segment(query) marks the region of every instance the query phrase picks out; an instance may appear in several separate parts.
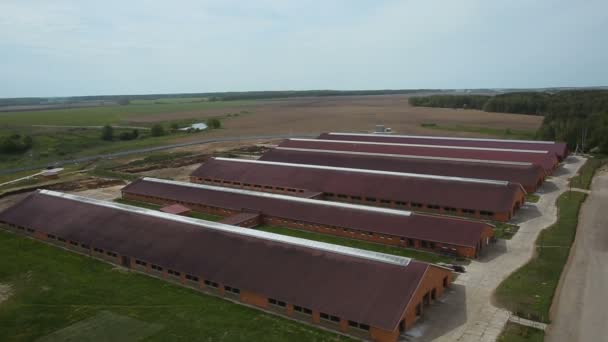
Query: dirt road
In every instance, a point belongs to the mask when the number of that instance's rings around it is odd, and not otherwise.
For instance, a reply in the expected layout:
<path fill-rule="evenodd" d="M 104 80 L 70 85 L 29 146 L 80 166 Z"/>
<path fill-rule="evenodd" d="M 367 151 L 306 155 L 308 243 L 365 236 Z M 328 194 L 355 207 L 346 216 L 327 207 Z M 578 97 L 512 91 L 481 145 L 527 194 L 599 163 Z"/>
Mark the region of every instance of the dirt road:
<path fill-rule="evenodd" d="M 603 170 L 598 173 L 593 182 L 591 193 L 584 204 L 580 215 L 576 238 L 568 266 L 562 278 L 562 287 L 553 308 L 553 316 L 552 323 L 547 332 L 545 341 L 554 342 L 589 341 L 608 341 L 608 298 L 605 293 L 608 289 L 608 216 L 605 211 L 608 207 L 608 170 Z"/>

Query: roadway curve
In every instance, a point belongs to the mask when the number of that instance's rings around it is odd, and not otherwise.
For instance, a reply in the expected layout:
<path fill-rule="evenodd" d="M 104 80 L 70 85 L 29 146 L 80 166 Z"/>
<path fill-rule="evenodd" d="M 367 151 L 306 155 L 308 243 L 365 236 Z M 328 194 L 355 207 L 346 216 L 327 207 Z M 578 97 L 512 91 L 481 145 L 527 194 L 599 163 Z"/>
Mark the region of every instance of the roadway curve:
<path fill-rule="evenodd" d="M 146 153 L 170 149 L 189 146 L 212 143 L 221 142 L 242 141 L 264 139 L 282 139 L 302 137 L 311 137 L 314 135 L 262 135 L 260 136 L 223 137 L 222 137 L 199 140 L 181 143 L 160 146 L 130 150 L 119 152 L 104 154 L 100 154 L 73 159 L 61 160 L 47 163 L 56 167 L 66 165 L 92 161 L 100 159 L 116 158 L 133 154 Z M 45 167 L 45 165 L 37 165 L 31 166 L 0 170 L 0 175 L 8 174 L 25 171 L 40 169 Z"/>
<path fill-rule="evenodd" d="M 567 268 L 561 279 L 561 287 L 553 305 L 553 313 L 552 323 L 548 329 L 545 341 L 552 342 L 593 341 L 608 341 L 608 316 L 606 291 L 608 291 L 608 215 L 605 211 L 608 207 L 608 170 L 604 169 L 594 177 L 590 194 L 583 206 L 580 214 L 576 237 Z"/>

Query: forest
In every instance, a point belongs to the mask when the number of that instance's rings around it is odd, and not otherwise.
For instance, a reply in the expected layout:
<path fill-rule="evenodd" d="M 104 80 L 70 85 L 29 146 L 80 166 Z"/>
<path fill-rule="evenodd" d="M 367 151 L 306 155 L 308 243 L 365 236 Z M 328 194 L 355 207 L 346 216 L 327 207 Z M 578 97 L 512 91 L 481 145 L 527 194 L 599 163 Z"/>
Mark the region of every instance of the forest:
<path fill-rule="evenodd" d="M 539 115 L 544 117 L 543 122 L 537 133 L 537 138 L 543 140 L 566 141 L 571 149 L 578 147 L 587 152 L 592 150 L 608 154 L 608 90 L 580 90 L 578 91 L 562 91 L 553 93 L 545 92 L 519 92 L 503 94 L 493 96 L 475 95 L 437 95 L 421 97 L 411 97 L 408 102 L 414 106 L 436 107 L 462 109 L 475 109 L 492 112 Z"/>

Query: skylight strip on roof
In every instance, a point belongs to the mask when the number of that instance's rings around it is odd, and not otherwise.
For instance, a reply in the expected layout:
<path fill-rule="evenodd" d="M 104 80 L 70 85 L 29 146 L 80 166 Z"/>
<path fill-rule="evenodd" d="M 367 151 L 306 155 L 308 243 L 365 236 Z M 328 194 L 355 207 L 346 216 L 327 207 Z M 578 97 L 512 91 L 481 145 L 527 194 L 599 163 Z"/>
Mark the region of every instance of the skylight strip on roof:
<path fill-rule="evenodd" d="M 505 181 L 481 179 L 434 175 L 409 173 L 363 169 L 350 168 L 326 166 L 322 165 L 302 164 L 276 162 L 255 160 L 250 160 L 231 158 L 214 157 L 213 159 L 223 161 L 247 163 L 267 165 L 304 168 L 326 170 L 349 172 L 358 173 L 373 174 L 389 176 L 395 176 L 411 178 L 418 178 L 439 180 L 461 182 L 507 186 L 509 182 Z"/>
<path fill-rule="evenodd" d="M 465 146 L 430 145 L 422 144 L 416 144 L 394 143 L 382 142 L 360 141 L 334 140 L 318 139 L 292 138 L 288 140 L 296 141 L 317 142 L 333 143 L 352 144 L 369 145 L 392 146 L 401 146 L 412 147 L 431 148 L 465 150 L 490 151 L 501 152 L 527 153 L 542 154 L 549 154 L 549 151 L 537 150 L 506 149 L 498 148 L 473 147 Z"/>
<path fill-rule="evenodd" d="M 275 147 L 276 150 L 281 150 L 322 153 L 329 153 L 353 155 L 371 156 L 388 157 L 411 159 L 436 160 L 444 161 L 467 162 L 477 163 L 510 165 L 523 166 L 530 166 L 534 163 L 528 162 L 519 162 L 507 161 L 491 160 L 475 159 L 461 158 L 439 157 L 429 156 L 407 155 L 382 153 L 364 152 L 349 151 L 312 149 L 287 147 Z"/>
<path fill-rule="evenodd" d="M 266 232 L 253 229 L 234 226 L 177 215 L 165 213 L 159 211 L 126 205 L 114 202 L 105 201 L 64 193 L 48 190 L 39 190 L 40 194 L 61 198 L 124 211 L 177 222 L 214 230 L 221 231 L 251 237 L 313 249 L 347 256 L 402 266 L 407 266 L 412 259 L 382 253 L 363 250 L 304 239 Z"/>
<path fill-rule="evenodd" d="M 357 210 L 404 216 L 411 216 L 411 212 L 402 210 L 367 206 L 340 202 L 334 202 L 319 200 L 298 197 L 264 192 L 233 188 L 215 186 L 195 183 L 174 181 L 170 180 L 146 177 L 142 180 L 153 182 L 208 190 L 239 194 L 264 198 L 276 199 L 300 203 L 324 206 Z"/>
<path fill-rule="evenodd" d="M 411 138 L 433 139 L 442 140 L 474 141 L 499 142 L 527 143 L 550 144 L 556 144 L 556 142 L 552 141 L 521 140 L 505 139 L 478 138 L 451 137 L 441 136 L 427 136 L 409 135 L 405 135 L 385 134 L 388 137 Z M 330 132 L 329 135 L 354 136 L 382 136 L 383 134 L 381 133 L 365 134 L 367 133 L 350 133 Z"/>

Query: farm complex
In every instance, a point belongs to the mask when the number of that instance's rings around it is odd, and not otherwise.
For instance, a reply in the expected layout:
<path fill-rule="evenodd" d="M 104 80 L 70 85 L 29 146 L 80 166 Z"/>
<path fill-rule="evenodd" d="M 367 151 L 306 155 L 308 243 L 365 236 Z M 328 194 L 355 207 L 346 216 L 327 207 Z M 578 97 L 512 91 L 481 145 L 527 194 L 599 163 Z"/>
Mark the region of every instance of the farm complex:
<path fill-rule="evenodd" d="M 315 139 L 286 139 L 249 158 L 212 156 L 193 168 L 188 182 L 152 177 L 139 177 L 120 189 L 120 198 L 110 201 L 51 190 L 38 190 L 0 212 L 0 223 L 10 231 L 204 293 L 320 328 L 359 339 L 387 342 L 397 341 L 429 314 L 429 307 L 446 295 L 463 269 L 456 261 L 473 261 L 495 253 L 498 227 L 517 218 L 529 195 L 538 190 L 568 155 L 566 145 L 554 142 L 352 133 L 323 133 Z M 301 233 L 367 243 L 377 246 L 437 255 L 454 260 L 454 264 L 435 264 L 397 255 L 350 247 L 265 231 L 264 227 L 278 227 Z"/>

